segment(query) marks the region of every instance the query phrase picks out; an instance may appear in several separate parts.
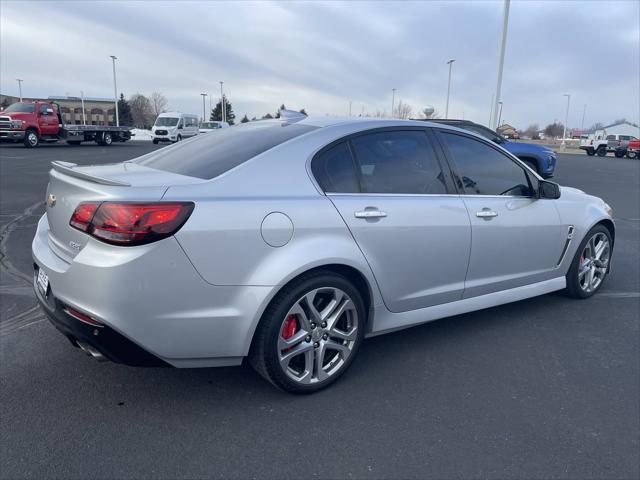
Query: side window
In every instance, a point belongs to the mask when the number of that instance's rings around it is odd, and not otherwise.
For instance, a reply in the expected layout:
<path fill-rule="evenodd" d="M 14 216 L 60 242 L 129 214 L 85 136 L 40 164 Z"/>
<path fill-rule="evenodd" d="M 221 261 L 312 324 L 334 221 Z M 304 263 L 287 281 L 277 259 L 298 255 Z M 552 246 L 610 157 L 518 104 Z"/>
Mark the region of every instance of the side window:
<path fill-rule="evenodd" d="M 352 157 L 346 142 L 343 142 L 330 148 L 314 158 L 311 167 L 314 175 L 321 188 L 326 192 L 335 193 L 354 193 L 359 192 L 359 188 L 353 161 Z"/>
<path fill-rule="evenodd" d="M 616 140 L 616 136 L 614 135 L 608 135 L 606 138 L 606 140 Z"/>
<path fill-rule="evenodd" d="M 527 175 L 523 169 L 507 156 L 495 149 L 477 140 L 457 134 L 441 132 L 441 136 L 455 163 L 457 174 L 456 180 L 459 186 L 463 188 L 465 193 L 471 195 L 496 195 L 519 196 L 531 196 L 532 194 Z"/>
<path fill-rule="evenodd" d="M 44 104 L 42 104 L 39 110 L 40 114 L 45 115 L 47 114 L 47 111 L 48 105 Z"/>
<path fill-rule="evenodd" d="M 351 141 L 356 161 L 359 166 L 363 193 L 429 194 L 447 194 L 444 176 L 434 151 L 425 132 L 421 130 L 408 130 L 406 131 L 390 131 L 373 133 L 356 137 Z"/>

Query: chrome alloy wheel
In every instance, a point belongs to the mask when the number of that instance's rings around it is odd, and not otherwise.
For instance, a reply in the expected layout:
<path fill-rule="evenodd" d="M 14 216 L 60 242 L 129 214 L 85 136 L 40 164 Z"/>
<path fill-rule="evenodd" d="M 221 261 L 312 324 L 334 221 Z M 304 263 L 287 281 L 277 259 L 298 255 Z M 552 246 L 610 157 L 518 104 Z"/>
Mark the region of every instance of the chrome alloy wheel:
<path fill-rule="evenodd" d="M 586 244 L 580 257 L 578 264 L 578 282 L 582 290 L 589 293 L 595 291 L 601 284 L 607 272 L 611 251 L 609 241 L 606 235 L 602 232 L 598 232 L 591 237 Z"/>
<path fill-rule="evenodd" d="M 35 147 L 38 143 L 38 137 L 36 133 L 32 131 L 29 131 L 27 134 L 27 141 L 29 142 L 30 146 Z"/>
<path fill-rule="evenodd" d="M 358 336 L 359 320 L 357 310 L 351 298 L 342 290 L 332 287 L 323 287 L 311 291 L 296 301 L 282 321 L 277 349 L 280 366 L 287 376 L 293 380 L 302 384 L 308 384 L 321 382 L 338 372 L 351 355 Z"/>

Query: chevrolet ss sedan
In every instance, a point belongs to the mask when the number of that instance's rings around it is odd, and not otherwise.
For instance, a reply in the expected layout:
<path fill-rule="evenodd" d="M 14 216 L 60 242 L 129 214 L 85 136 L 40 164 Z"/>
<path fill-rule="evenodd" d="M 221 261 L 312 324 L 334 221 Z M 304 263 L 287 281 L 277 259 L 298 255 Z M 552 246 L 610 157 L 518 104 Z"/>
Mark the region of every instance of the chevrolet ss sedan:
<path fill-rule="evenodd" d="M 277 120 L 253 122 L 190 139 L 123 163 L 85 167 L 54 161 L 46 196 L 46 212 L 40 220 L 32 246 L 35 292 L 48 319 L 76 346 L 95 357 L 131 365 L 202 367 L 238 365 L 246 358 L 264 378 L 283 390 L 299 393 L 315 392 L 337 380 L 354 360 L 364 338 L 451 316 L 561 290 L 569 297 L 588 298 L 599 290 L 608 274 L 615 235 L 611 209 L 602 199 L 545 180 L 500 146 L 477 135 L 450 126 L 416 121 L 370 119 L 283 118 Z"/>

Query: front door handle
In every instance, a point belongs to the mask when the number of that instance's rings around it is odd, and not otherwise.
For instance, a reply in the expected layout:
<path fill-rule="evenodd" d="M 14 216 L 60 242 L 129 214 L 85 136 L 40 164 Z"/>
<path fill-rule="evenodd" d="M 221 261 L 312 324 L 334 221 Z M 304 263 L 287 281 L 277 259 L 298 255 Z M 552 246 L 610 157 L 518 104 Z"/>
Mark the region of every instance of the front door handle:
<path fill-rule="evenodd" d="M 387 217 L 387 213 L 379 210 L 365 210 L 361 211 L 356 211 L 354 214 L 356 218 L 382 218 Z"/>
<path fill-rule="evenodd" d="M 487 209 L 483 209 L 483 210 L 476 212 L 476 216 L 480 218 L 490 218 L 497 217 L 498 213 L 494 211 Z"/>

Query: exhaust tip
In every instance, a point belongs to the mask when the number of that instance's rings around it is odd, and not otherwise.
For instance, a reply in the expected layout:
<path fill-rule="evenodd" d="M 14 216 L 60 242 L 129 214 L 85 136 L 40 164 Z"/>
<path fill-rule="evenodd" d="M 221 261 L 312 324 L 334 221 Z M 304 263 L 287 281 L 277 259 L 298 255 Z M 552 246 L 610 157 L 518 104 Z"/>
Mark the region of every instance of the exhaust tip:
<path fill-rule="evenodd" d="M 90 356 L 101 362 L 103 361 L 107 361 L 107 358 L 103 354 L 93 347 L 87 343 L 76 340 L 77 346 Z"/>

